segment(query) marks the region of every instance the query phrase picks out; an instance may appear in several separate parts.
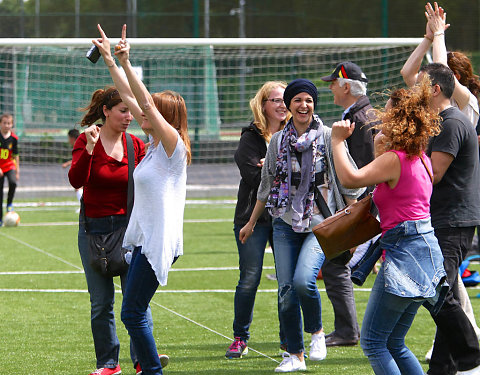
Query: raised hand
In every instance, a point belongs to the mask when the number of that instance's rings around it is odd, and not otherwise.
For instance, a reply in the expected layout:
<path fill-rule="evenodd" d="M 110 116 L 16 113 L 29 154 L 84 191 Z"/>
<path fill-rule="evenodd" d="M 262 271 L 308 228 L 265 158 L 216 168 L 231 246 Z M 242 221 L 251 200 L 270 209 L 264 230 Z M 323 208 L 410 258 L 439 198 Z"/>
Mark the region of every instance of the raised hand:
<path fill-rule="evenodd" d="M 121 39 L 117 45 L 115 47 L 115 54 L 120 62 L 122 64 L 126 62 L 129 58 L 129 56 L 130 46 L 126 38 L 126 24 L 124 24 L 122 28 L 122 35 Z"/>
<path fill-rule="evenodd" d="M 332 139 L 339 140 L 343 141 L 344 140 L 348 138 L 353 132 L 355 127 L 355 123 L 350 123 L 350 120 L 342 120 L 334 123 L 332 127 Z"/>
<path fill-rule="evenodd" d="M 100 33 L 100 38 L 92 40 L 92 43 L 96 45 L 98 48 L 107 66 L 111 66 L 114 62 L 111 53 L 110 41 L 101 27 L 100 24 L 97 24 L 97 27 Z"/>
<path fill-rule="evenodd" d="M 89 154 L 91 154 L 92 153 L 95 146 L 98 141 L 100 135 L 100 131 L 101 131 L 100 127 L 95 124 L 94 124 L 86 128 L 84 132 L 87 140 L 87 143 L 86 148 Z"/>
<path fill-rule="evenodd" d="M 443 32 L 449 28 L 450 24 L 446 24 L 446 13 L 442 7 L 439 7 L 437 2 L 435 2 L 433 8 L 430 3 L 427 3 L 425 7 L 426 11 L 425 10 L 425 15 L 427 19 L 427 30 L 429 29 L 430 33 L 427 31 L 427 36 L 430 36 L 433 40 L 433 34 L 436 32 Z"/>

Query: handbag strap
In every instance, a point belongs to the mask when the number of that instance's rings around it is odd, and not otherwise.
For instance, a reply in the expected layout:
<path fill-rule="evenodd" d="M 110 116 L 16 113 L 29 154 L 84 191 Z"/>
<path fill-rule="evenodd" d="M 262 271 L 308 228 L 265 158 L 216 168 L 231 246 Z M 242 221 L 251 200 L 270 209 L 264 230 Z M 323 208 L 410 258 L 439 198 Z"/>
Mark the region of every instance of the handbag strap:
<path fill-rule="evenodd" d="M 314 188 L 314 192 L 315 202 L 321 213 L 324 218 L 326 218 L 332 216 L 332 214 L 325 200 L 318 187 L 315 184 Z"/>
<path fill-rule="evenodd" d="M 323 196 L 320 192 L 317 186 L 314 187 L 315 191 L 315 201 L 317 205 L 317 206 L 324 217 L 325 219 L 328 217 L 332 216 L 332 214 Z M 379 216 L 378 215 L 378 209 L 373 200 L 374 199 L 371 199 L 371 204 L 370 213 L 375 217 Z M 371 192 L 366 195 L 372 197 L 372 192 Z"/>
<path fill-rule="evenodd" d="M 428 174 L 430 178 L 432 183 L 433 183 L 433 176 L 431 172 L 428 168 L 423 158 L 423 155 L 421 155 L 420 158 L 421 161 L 427 171 Z"/>
<path fill-rule="evenodd" d="M 125 133 L 127 149 L 128 171 L 127 199 L 127 223 L 129 221 L 133 207 L 134 197 L 134 188 L 133 173 L 135 165 L 135 153 L 133 144 L 133 140 L 131 134 Z M 83 194 L 80 200 L 81 208 L 81 212 L 83 217 L 85 229 L 88 233 L 88 227 L 86 219 L 84 199 Z"/>

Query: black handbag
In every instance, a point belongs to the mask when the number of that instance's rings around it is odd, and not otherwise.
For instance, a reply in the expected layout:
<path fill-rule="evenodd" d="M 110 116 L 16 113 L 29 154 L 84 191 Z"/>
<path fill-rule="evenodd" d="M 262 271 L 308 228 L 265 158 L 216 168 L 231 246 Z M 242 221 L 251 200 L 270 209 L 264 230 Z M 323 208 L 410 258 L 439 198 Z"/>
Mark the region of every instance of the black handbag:
<path fill-rule="evenodd" d="M 129 251 L 122 246 L 124 237 L 126 230 L 126 226 L 119 228 L 112 232 L 104 234 L 95 234 L 89 232 L 87 224 L 85 220 L 85 225 L 88 241 L 89 257 L 90 264 L 93 269 L 104 276 L 111 277 L 118 276 L 124 273 L 128 270 L 129 265 L 126 261 L 125 255 Z M 127 202 L 127 224 L 130 217 L 133 206 L 133 185 L 134 153 L 133 142 L 130 134 L 126 134 L 128 166 L 128 179 Z M 85 219 L 85 211 L 82 197 L 82 211 Z"/>
<path fill-rule="evenodd" d="M 90 258 L 90 264 L 93 269 L 103 275 L 111 277 L 120 275 L 127 271 L 129 266 L 125 259 L 125 256 L 128 250 L 122 247 L 123 239 L 126 231 L 126 227 L 122 227 L 112 232 L 105 234 L 88 234 L 88 243 Z"/>

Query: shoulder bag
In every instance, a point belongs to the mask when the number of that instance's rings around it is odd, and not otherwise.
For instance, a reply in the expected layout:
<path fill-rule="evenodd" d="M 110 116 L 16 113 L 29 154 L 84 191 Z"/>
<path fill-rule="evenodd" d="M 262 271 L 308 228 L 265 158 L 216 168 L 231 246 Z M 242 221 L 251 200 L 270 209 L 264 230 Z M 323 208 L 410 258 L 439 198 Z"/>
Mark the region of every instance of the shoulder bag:
<path fill-rule="evenodd" d="M 109 277 L 118 276 L 124 273 L 128 270 L 129 265 L 126 261 L 125 256 L 129 250 L 122 247 L 126 226 L 109 233 L 103 234 L 98 234 L 90 233 L 85 219 L 85 225 L 87 234 L 90 262 L 91 267 L 96 271 L 105 276 Z M 135 155 L 132 138 L 129 134 L 125 133 L 127 146 L 128 170 L 127 210 L 127 224 L 130 217 L 133 206 L 133 175 Z M 83 206 L 82 208 L 83 214 L 85 218 L 85 211 Z"/>
<path fill-rule="evenodd" d="M 325 218 L 322 222 L 316 225 L 312 230 L 318 241 L 327 259 L 330 260 L 340 256 L 347 251 L 363 243 L 372 238 L 381 232 L 380 224 L 376 217 L 376 208 L 373 202 L 371 193 L 364 198 L 344 208 L 333 215 L 327 217 L 323 213 L 324 209 L 328 207 L 322 195 L 318 191 L 319 208 Z"/>

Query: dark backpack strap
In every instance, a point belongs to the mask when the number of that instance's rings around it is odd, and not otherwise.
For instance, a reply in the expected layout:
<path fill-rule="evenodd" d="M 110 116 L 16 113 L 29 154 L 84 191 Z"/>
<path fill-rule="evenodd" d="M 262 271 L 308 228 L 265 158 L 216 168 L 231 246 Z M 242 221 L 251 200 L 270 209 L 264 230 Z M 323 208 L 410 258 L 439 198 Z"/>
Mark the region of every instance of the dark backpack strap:
<path fill-rule="evenodd" d="M 133 173 L 135 166 L 135 152 L 133 144 L 132 136 L 125 132 L 127 149 L 128 167 L 128 179 L 127 202 L 127 221 L 128 223 L 133 208 L 134 196 L 134 188 Z"/>

